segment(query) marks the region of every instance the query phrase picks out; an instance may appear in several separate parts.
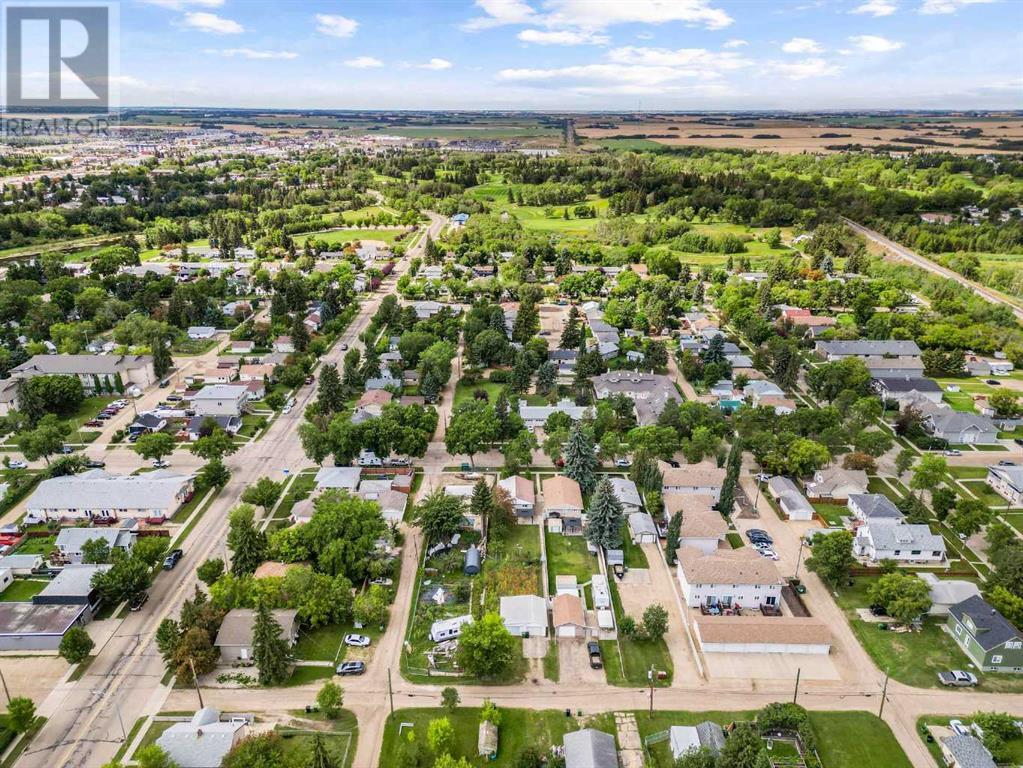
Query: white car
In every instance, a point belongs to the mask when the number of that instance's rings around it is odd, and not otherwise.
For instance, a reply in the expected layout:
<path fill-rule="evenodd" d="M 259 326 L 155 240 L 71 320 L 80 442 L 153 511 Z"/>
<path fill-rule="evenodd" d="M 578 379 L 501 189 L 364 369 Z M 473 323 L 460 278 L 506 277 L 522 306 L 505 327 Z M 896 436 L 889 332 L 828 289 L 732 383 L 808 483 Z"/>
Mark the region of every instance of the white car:
<path fill-rule="evenodd" d="M 9 468 L 14 469 L 27 469 L 28 467 L 27 462 L 19 460 L 11 460 L 9 463 Z"/>
<path fill-rule="evenodd" d="M 157 469 L 166 468 L 170 466 L 169 463 L 162 459 L 156 459 L 152 461 L 152 466 Z"/>
<path fill-rule="evenodd" d="M 770 559 L 775 561 L 779 560 L 778 554 L 770 547 L 765 546 L 763 547 L 756 547 L 756 551 L 762 556 Z"/>
<path fill-rule="evenodd" d="M 285 405 L 283 409 L 282 410 L 282 414 L 286 415 L 290 413 L 292 408 L 290 404 L 289 405 Z"/>
<path fill-rule="evenodd" d="M 631 466 L 632 462 L 627 458 L 620 458 L 615 460 L 615 466 L 622 468 L 627 468 Z"/>
<path fill-rule="evenodd" d="M 771 474 L 761 472 L 754 475 L 754 478 L 758 483 L 767 482 L 771 479 Z"/>
<path fill-rule="evenodd" d="M 962 455 L 961 451 L 957 449 L 948 449 L 943 451 L 943 455 L 953 457 Z"/>
<path fill-rule="evenodd" d="M 960 720 L 954 719 L 949 721 L 949 728 L 956 734 L 962 736 L 970 735 L 970 729 Z"/>
<path fill-rule="evenodd" d="M 347 634 L 344 638 L 344 643 L 346 646 L 357 647 L 367 647 L 371 645 L 371 640 L 368 636 L 356 634 Z"/>

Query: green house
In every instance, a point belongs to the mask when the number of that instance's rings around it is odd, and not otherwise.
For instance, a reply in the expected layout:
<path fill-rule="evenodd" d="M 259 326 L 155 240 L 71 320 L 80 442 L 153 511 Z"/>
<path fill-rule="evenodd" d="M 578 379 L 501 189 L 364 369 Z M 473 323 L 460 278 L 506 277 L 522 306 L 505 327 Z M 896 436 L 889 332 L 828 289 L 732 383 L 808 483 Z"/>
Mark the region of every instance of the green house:
<path fill-rule="evenodd" d="M 996 672 L 1023 673 L 1023 635 L 996 610 L 979 596 L 973 596 L 949 608 L 947 627 L 955 640 L 971 660 L 982 670 Z"/>

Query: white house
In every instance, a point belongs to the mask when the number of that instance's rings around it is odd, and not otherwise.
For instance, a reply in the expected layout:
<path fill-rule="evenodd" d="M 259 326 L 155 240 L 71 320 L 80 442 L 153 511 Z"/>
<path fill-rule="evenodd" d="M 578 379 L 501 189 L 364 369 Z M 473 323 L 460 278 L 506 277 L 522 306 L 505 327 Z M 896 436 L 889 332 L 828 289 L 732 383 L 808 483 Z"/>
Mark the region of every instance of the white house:
<path fill-rule="evenodd" d="M 246 718 L 233 718 L 228 721 L 220 721 L 220 711 L 211 706 L 197 711 L 190 721 L 174 723 L 157 739 L 156 743 L 179 768 L 219 768 L 227 754 L 247 734 L 248 727 Z"/>
<path fill-rule="evenodd" d="M 643 511 L 643 503 L 636 485 L 631 479 L 622 477 L 611 477 L 610 482 L 615 496 L 621 503 L 626 514 Z"/>
<path fill-rule="evenodd" d="M 706 553 L 690 548 L 680 548 L 677 553 L 677 575 L 685 603 L 691 607 L 698 607 L 702 605 L 717 606 L 723 609 L 738 606 L 745 608 L 758 608 L 762 605 L 775 606 L 780 604 L 783 581 L 773 561 L 763 557 L 748 547 L 732 550 L 722 550 Z"/>
<path fill-rule="evenodd" d="M 932 533 L 928 525 L 909 524 L 869 523 L 858 527 L 853 547 L 854 554 L 874 562 L 889 559 L 899 562 L 940 562 L 944 560 L 946 552 L 944 539 L 940 535 Z"/>
<path fill-rule="evenodd" d="M 245 386 L 225 384 L 206 385 L 192 397 L 192 406 L 196 416 L 240 416 L 244 405 L 248 398 L 248 391 Z"/>
<path fill-rule="evenodd" d="M 658 531 L 651 516 L 644 512 L 633 512 L 627 516 L 629 530 L 631 535 L 631 539 L 634 544 L 644 544 L 648 543 L 652 544 L 658 542 Z"/>
<path fill-rule="evenodd" d="M 544 502 L 544 516 L 547 520 L 550 531 L 574 534 L 582 534 L 583 501 L 580 487 L 576 481 L 563 475 L 556 475 L 542 480 L 542 487 Z"/>
<path fill-rule="evenodd" d="M 538 429 L 543 427 L 548 417 L 555 413 L 563 413 L 569 416 L 575 422 L 591 413 L 592 409 L 588 406 L 578 406 L 572 401 L 568 399 L 563 399 L 554 405 L 546 405 L 534 406 L 530 405 L 524 400 L 520 400 L 518 411 L 528 429 Z"/>
<path fill-rule="evenodd" d="M 704 463 L 674 467 L 663 461 L 658 461 L 658 467 L 662 474 L 662 495 L 675 493 L 680 494 L 695 494 L 713 496 L 715 503 L 719 500 L 726 473 L 725 468 L 720 468 L 708 463 Z"/>
<path fill-rule="evenodd" d="M 977 585 L 972 582 L 956 579 L 941 579 L 936 573 L 922 572 L 916 576 L 929 585 L 929 594 L 931 601 L 931 607 L 927 614 L 934 616 L 947 616 L 952 606 L 956 605 L 972 597 L 979 597 L 981 593 Z"/>
<path fill-rule="evenodd" d="M 534 595 L 517 595 L 515 596 L 501 596 L 500 601 L 500 615 L 506 628 L 514 636 L 527 637 L 545 637 L 548 631 L 547 608 L 546 601 L 541 597 Z"/>
<path fill-rule="evenodd" d="M 133 526 L 126 528 L 64 527 L 59 531 L 55 544 L 64 562 L 75 564 L 82 563 L 84 544 L 89 541 L 100 540 L 105 541 L 111 553 L 114 549 L 121 549 L 125 552 L 130 552 L 134 544 L 137 535 Z"/>
<path fill-rule="evenodd" d="M 899 524 L 904 520 L 904 515 L 885 495 L 868 493 L 866 494 L 849 494 L 847 501 L 847 507 L 856 519 L 864 523 L 874 523 L 881 522 Z"/>
<path fill-rule="evenodd" d="M 128 518 L 170 517 L 192 496 L 194 478 L 167 470 L 157 470 L 139 475 L 114 475 L 97 468 L 80 474 L 51 478 L 41 482 L 26 502 L 27 519 L 34 521 L 101 517 Z"/>
<path fill-rule="evenodd" d="M 768 490 L 772 497 L 776 500 L 781 511 L 791 520 L 807 521 L 812 519 L 815 511 L 796 485 L 791 479 L 781 476 L 774 476 L 768 482 Z"/>
<path fill-rule="evenodd" d="M 707 554 L 716 552 L 724 539 L 728 530 L 728 525 L 720 513 L 711 508 L 709 504 L 693 505 L 686 504 L 682 510 L 683 516 L 679 534 L 680 548 L 691 548 Z M 694 496 L 688 497 L 684 496 L 677 498 L 687 499 L 701 497 Z"/>
<path fill-rule="evenodd" d="M 1017 466 L 988 466 L 986 482 L 992 489 L 1006 500 L 1010 506 L 1020 506 L 1023 502 L 1023 467 Z"/>
<path fill-rule="evenodd" d="M 496 484 L 508 494 L 514 512 L 519 519 L 531 520 L 534 514 L 535 506 L 535 494 L 534 485 L 531 479 L 516 475 L 501 480 Z"/>
<path fill-rule="evenodd" d="M 710 751 L 715 756 L 719 754 L 725 743 L 725 738 L 723 730 L 719 724 L 706 721 L 695 726 L 671 726 L 669 730 L 669 742 L 673 759 L 677 760 L 688 752 L 703 748 Z"/>
<path fill-rule="evenodd" d="M 213 338 L 216 334 L 218 330 L 214 327 L 206 326 L 192 326 L 187 329 L 188 338 L 194 340 L 204 340 Z"/>

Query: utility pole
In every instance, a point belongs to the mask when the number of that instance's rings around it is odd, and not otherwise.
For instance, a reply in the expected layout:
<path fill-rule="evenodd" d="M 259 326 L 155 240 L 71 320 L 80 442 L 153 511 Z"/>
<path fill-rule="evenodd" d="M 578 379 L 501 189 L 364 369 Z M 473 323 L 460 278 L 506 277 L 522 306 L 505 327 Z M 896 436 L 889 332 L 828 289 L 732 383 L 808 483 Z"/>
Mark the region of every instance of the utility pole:
<path fill-rule="evenodd" d="M 10 694 L 7 686 L 6 681 L 3 675 L 2 670 L 0 670 L 0 682 L 2 685 L 6 699 L 7 704 L 9 708 L 11 700 Z"/>
<path fill-rule="evenodd" d="M 394 711 L 393 700 L 393 690 L 391 680 L 391 670 L 392 669 L 388 668 L 388 691 L 390 706 L 390 712 L 393 716 Z"/>
<path fill-rule="evenodd" d="M 801 668 L 797 668 L 797 672 L 794 691 L 793 698 L 793 704 L 795 704 L 797 700 L 799 687 L 800 682 Z"/>
<path fill-rule="evenodd" d="M 800 545 L 799 550 L 797 556 L 797 561 L 794 576 L 794 578 L 798 579 L 798 575 L 801 562 L 801 557 L 805 541 L 804 537 L 800 537 Z"/>
<path fill-rule="evenodd" d="M 201 694 L 200 686 L 199 686 L 196 673 L 194 667 L 193 659 L 189 656 L 189 664 L 191 671 L 193 675 L 193 679 L 195 686 L 199 702 L 200 709 L 204 708 L 203 700 Z"/>
<path fill-rule="evenodd" d="M 653 717 L 653 706 L 654 684 L 654 667 L 652 664 L 648 672 L 649 688 L 649 716 Z"/>
<path fill-rule="evenodd" d="M 126 741 L 127 735 L 125 730 L 120 708 L 121 707 L 117 706 L 116 711 L 118 720 L 122 734 L 122 743 Z"/>
<path fill-rule="evenodd" d="M 887 669 L 886 670 L 885 678 L 884 680 L 882 694 L 879 709 L 878 716 L 879 720 L 882 717 L 885 703 L 887 687 L 889 679 L 889 673 Z"/>

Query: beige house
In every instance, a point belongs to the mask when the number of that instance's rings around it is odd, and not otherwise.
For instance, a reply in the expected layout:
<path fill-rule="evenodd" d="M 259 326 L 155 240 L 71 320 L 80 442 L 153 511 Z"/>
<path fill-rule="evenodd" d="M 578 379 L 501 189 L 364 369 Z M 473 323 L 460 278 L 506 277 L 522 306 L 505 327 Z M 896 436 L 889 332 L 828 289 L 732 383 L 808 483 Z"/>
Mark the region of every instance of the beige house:
<path fill-rule="evenodd" d="M 850 495 L 866 493 L 868 488 L 868 480 L 866 472 L 862 470 L 851 470 L 838 467 L 833 467 L 816 471 L 811 482 L 806 483 L 806 493 L 809 498 L 836 503 L 846 503 Z"/>
<path fill-rule="evenodd" d="M 581 490 L 577 482 L 563 475 L 557 475 L 543 479 L 542 486 L 544 498 L 544 515 L 548 522 L 548 528 L 553 532 L 578 535 L 582 533 L 583 505 Z"/>
<path fill-rule="evenodd" d="M 559 638 L 584 638 L 588 635 L 583 604 L 581 598 L 576 595 L 564 593 L 556 596 L 552 602 L 552 616 L 555 634 Z"/>
<path fill-rule="evenodd" d="M 705 462 L 701 463 L 674 467 L 664 461 L 658 461 L 658 467 L 662 474 L 662 496 L 666 497 L 669 494 L 699 494 L 713 497 L 715 503 L 719 500 L 727 469 L 720 468 L 713 464 Z"/>

